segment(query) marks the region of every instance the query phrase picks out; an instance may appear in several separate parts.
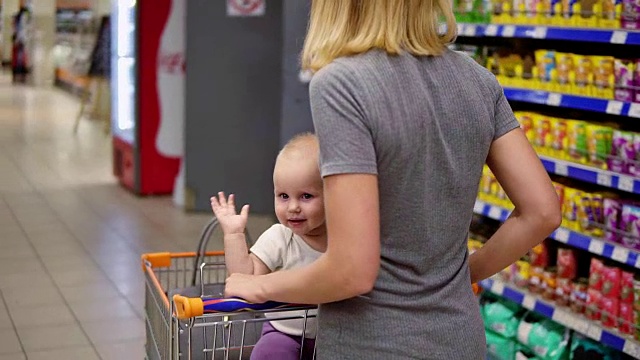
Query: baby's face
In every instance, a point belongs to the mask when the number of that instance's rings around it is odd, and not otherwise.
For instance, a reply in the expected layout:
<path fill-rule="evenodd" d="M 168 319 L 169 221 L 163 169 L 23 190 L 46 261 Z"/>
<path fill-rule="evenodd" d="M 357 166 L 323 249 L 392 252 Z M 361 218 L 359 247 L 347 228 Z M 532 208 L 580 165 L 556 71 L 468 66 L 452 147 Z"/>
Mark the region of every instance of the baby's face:
<path fill-rule="evenodd" d="M 326 232 L 322 187 L 322 183 L 316 159 L 309 159 L 281 157 L 277 160 L 274 172 L 274 202 L 275 212 L 279 222 L 288 227 L 298 236 L 310 236 L 321 235 Z"/>

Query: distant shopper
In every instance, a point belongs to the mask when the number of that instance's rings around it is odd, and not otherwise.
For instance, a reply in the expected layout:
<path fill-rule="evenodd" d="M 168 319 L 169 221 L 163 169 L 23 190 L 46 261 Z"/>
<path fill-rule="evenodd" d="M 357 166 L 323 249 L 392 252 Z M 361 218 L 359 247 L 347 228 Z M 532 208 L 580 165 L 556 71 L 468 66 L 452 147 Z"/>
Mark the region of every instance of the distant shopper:
<path fill-rule="evenodd" d="M 495 77 L 469 57 L 446 48 L 455 37 L 456 25 L 449 0 L 313 0 L 309 27 L 302 56 L 303 68 L 315 71 L 309 87 L 313 122 L 319 139 L 328 239 L 328 249 L 318 260 L 305 268 L 256 276 L 233 274 L 227 279 L 226 294 L 257 302 L 268 300 L 302 303 L 319 303 L 317 358 L 322 359 L 439 359 L 476 360 L 485 358 L 485 336 L 478 303 L 469 284 L 488 277 L 508 266 L 549 235 L 561 223 L 560 203 L 547 173 L 521 130 Z M 483 247 L 470 256 L 467 250 L 467 236 L 482 170 L 486 162 L 515 205 L 515 211 Z M 446 20 L 447 31 L 439 34 L 439 20 Z"/>

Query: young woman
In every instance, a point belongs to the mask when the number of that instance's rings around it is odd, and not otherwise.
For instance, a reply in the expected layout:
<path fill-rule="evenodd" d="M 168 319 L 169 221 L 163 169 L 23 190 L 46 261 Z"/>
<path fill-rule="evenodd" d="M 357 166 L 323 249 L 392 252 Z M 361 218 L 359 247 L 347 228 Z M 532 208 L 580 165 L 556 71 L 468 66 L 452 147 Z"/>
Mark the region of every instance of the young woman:
<path fill-rule="evenodd" d="M 317 351 L 319 359 L 483 359 L 486 351 L 483 324 L 470 283 L 489 277 L 519 258 L 551 233 L 561 222 L 560 205 L 550 180 L 518 124 L 496 78 L 466 55 L 447 50 L 446 44 L 454 40 L 456 27 L 449 0 L 313 0 L 309 28 L 302 57 L 303 67 L 316 72 L 309 87 L 313 120 L 320 143 L 321 173 L 323 177 L 328 244 L 326 252 L 311 265 L 294 271 L 282 271 L 262 276 L 233 275 L 227 280 L 226 294 L 258 302 L 273 300 L 300 303 L 320 303 Z M 512 214 L 482 249 L 469 256 L 465 246 L 482 168 L 486 161 L 516 207 Z M 440 36 L 438 19 L 445 19 L 448 31 Z"/>

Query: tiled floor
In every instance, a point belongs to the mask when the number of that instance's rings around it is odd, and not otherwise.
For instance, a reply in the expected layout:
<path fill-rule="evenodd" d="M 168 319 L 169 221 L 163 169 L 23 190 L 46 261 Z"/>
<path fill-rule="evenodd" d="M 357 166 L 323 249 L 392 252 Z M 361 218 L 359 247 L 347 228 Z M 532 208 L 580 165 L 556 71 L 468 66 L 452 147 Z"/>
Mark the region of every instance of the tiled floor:
<path fill-rule="evenodd" d="M 169 197 L 139 198 L 119 187 L 111 173 L 111 139 L 102 132 L 101 123 L 84 119 L 76 135 L 71 131 L 79 106 L 78 99 L 57 89 L 39 89 L 10 85 L 5 75 L 0 80 L 0 360 L 117 359 L 144 359 L 144 280 L 139 260 L 142 253 L 158 251 L 194 251 L 202 227 L 209 218 L 209 214 L 186 213 L 174 207 Z M 269 225 L 263 218 L 253 221 L 253 234 Z M 209 248 L 219 248 L 221 243 L 217 242 Z"/>

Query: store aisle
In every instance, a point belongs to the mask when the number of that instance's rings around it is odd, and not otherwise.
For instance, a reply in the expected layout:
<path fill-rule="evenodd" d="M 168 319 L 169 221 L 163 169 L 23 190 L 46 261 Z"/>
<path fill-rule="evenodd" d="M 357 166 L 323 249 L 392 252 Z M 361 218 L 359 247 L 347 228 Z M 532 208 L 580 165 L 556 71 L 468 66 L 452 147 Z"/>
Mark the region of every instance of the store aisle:
<path fill-rule="evenodd" d="M 144 340 L 143 306 L 144 284 L 139 260 L 141 253 L 157 251 L 193 251 L 202 227 L 209 218 L 209 214 L 186 214 L 172 206 L 170 198 L 137 198 L 117 185 L 111 173 L 111 140 L 102 131 L 102 126 L 98 121 L 82 120 L 77 136 L 72 133 L 73 123 L 79 107 L 78 99 L 57 89 L 36 89 L 11 85 L 3 76 L 0 80 L 0 360 L 37 359 L 142 359 Z"/>

